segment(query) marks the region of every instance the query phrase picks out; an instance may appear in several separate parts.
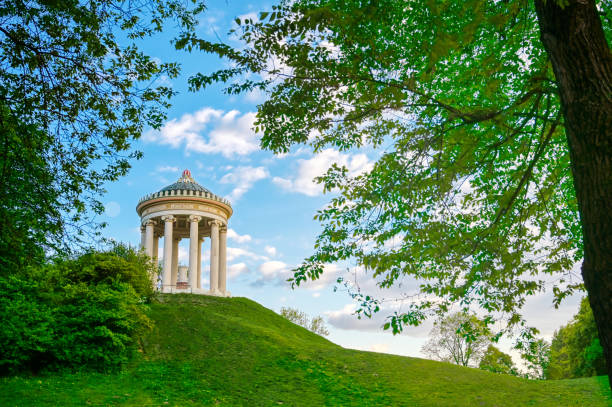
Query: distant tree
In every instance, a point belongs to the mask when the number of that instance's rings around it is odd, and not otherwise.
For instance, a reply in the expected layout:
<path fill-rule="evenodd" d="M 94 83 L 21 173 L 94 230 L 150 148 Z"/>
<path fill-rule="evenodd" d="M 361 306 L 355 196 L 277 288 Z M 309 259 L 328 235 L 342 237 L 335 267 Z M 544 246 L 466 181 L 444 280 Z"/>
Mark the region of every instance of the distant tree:
<path fill-rule="evenodd" d="M 529 342 L 526 347 L 521 349 L 521 357 L 524 361 L 528 370 L 524 375 L 525 377 L 533 379 L 548 379 L 548 369 L 550 357 L 550 345 L 542 338 Z"/>
<path fill-rule="evenodd" d="M 464 312 L 459 312 L 449 315 L 438 321 L 430 333 L 430 338 L 422 348 L 424 354 L 437 360 L 449 362 L 464 366 L 473 366 L 477 365 L 491 342 L 490 331 L 483 322 L 475 316 Z"/>
<path fill-rule="evenodd" d="M 572 321 L 555 332 L 551 343 L 550 356 L 550 362 L 548 368 L 548 379 L 556 379 L 586 377 L 606 374 L 606 366 L 602 348 L 600 344 L 594 318 L 587 298 L 583 298 L 579 311 L 574 317 Z"/>
<path fill-rule="evenodd" d="M 518 370 L 514 364 L 511 356 L 503 352 L 491 344 L 488 347 L 479 363 L 478 367 L 481 369 L 496 373 L 515 375 L 515 376 L 519 374 Z"/>
<path fill-rule="evenodd" d="M 165 23 L 172 22 L 178 33 L 191 33 L 197 25 L 197 15 L 204 9 L 200 0 L 99 0 L 77 1 L 14 0 L 0 2 L 0 273 L 6 273 L 43 258 L 44 254 L 66 251 L 85 238 L 97 235 L 97 223 L 92 219 L 105 210 L 99 199 L 106 183 L 126 174 L 130 166 L 129 160 L 140 158 L 142 153 L 132 150 L 132 144 L 147 126 L 157 128 L 162 124 L 169 99 L 176 92 L 157 79 L 163 77 L 175 78 L 180 69 L 176 63 L 162 63 L 138 49 L 137 42 L 162 30 Z"/>
<path fill-rule="evenodd" d="M 307 329 L 319 335 L 325 336 L 329 335 L 329 332 L 321 315 L 311 319 L 307 314 L 294 308 L 288 307 L 281 307 L 280 315 L 284 317 L 290 321 Z"/>

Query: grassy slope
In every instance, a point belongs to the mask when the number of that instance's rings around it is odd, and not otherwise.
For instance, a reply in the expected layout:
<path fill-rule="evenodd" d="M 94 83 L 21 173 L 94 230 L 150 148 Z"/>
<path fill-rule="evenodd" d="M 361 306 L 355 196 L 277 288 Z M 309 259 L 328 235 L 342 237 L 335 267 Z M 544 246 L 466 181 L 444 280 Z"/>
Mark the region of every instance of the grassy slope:
<path fill-rule="evenodd" d="M 197 405 L 256 406 L 286 405 L 297 406 L 339 405 L 382 406 L 610 406 L 612 400 L 606 377 L 556 381 L 532 381 L 426 360 L 344 349 L 287 321 L 270 310 L 244 298 L 225 299 L 203 296 L 176 295 L 160 297 L 161 303 L 153 304 L 150 311 L 157 327 L 143 342 L 143 354 L 121 374 L 97 374 L 87 373 L 21 378 L 5 378 L 0 381 L 0 406 L 162 405 L 193 406 Z"/>

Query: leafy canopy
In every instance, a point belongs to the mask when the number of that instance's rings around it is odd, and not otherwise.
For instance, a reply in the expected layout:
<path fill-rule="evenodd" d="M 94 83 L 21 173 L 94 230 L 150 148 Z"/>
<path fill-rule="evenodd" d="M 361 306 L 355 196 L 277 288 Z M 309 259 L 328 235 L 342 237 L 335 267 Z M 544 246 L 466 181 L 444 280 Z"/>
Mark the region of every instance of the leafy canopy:
<path fill-rule="evenodd" d="M 583 289 L 580 277 L 572 274 L 572 266 L 582 258 L 581 233 L 557 88 L 550 63 L 540 40 L 535 11 L 528 0 L 503 1 L 471 0 L 461 2 L 300 0 L 282 1 L 257 19 L 236 20 L 236 33 L 247 46 L 237 49 L 192 38 L 182 38 L 185 45 L 221 54 L 232 62 L 230 68 L 190 78 L 194 90 L 217 81 L 226 81 L 228 94 L 263 89 L 269 97 L 258 108 L 255 129 L 263 133 L 261 146 L 279 153 L 289 152 L 294 145 L 307 144 L 316 152 L 329 148 L 350 151 L 363 148 L 377 158 L 371 170 L 359 175 L 349 174 L 348 169 L 335 164 L 318 180 L 326 191 L 336 192 L 330 203 L 314 216 L 323 225 L 313 253 L 296 269 L 292 284 L 319 278 L 326 263 L 349 261 L 366 270 L 384 288 L 413 281 L 419 289 L 403 298 L 403 311 L 392 316 L 387 326 L 399 333 L 405 324 L 418 324 L 432 313 L 444 314 L 457 302 L 463 309 L 476 308 L 487 312 L 486 323 L 501 317 L 531 338 L 535 330 L 524 327 L 521 311 L 527 297 L 550 287 L 555 295 L 555 305 L 574 291 Z M 610 3 L 598 1 L 605 22 L 612 21 Z M 379 308 L 376 298 L 362 303 L 365 314 Z M 609 39 L 612 27 L 604 24 Z"/>
<path fill-rule="evenodd" d="M 0 3 L 0 191 L 2 227 L 0 231 L 0 268 L 6 272 L 48 252 L 68 250 L 67 240 L 78 242 L 88 234 L 97 232 L 91 219 L 104 209 L 98 198 L 103 191 L 104 183 L 125 175 L 130 167 L 129 160 L 139 158 L 142 153 L 132 150 L 132 144 L 146 126 L 159 127 L 162 123 L 169 99 L 175 92 L 157 80 L 160 76 L 176 77 L 180 68 L 177 63 L 162 63 L 140 51 L 137 46 L 138 41 L 161 31 L 165 22 L 172 21 L 178 33 L 192 31 L 204 6 L 197 0 L 141 0 L 135 1 L 95 0 L 84 2 L 76 0 L 18 0 Z"/>

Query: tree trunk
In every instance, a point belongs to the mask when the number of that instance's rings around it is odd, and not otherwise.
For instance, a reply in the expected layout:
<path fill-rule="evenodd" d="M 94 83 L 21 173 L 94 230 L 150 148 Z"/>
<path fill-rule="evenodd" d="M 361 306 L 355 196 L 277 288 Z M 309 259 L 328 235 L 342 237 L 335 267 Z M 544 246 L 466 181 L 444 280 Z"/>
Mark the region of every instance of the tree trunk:
<path fill-rule="evenodd" d="M 594 0 L 571 0 L 565 8 L 558 7 L 558 0 L 536 0 L 535 3 L 542 41 L 552 64 L 559 90 L 571 160 L 571 164 L 581 221 L 584 246 L 584 258 L 582 266 L 582 274 L 598 329 L 600 341 L 604 351 L 610 383 L 612 387 L 612 58 L 597 11 Z"/>

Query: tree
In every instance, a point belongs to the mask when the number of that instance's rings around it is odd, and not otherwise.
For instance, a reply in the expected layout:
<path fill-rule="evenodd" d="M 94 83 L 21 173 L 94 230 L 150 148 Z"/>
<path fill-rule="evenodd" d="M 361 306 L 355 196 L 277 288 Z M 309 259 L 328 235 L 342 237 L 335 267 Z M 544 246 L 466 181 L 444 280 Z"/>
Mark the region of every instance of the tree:
<path fill-rule="evenodd" d="M 514 364 L 511 356 L 503 352 L 491 344 L 488 347 L 479 363 L 478 367 L 481 369 L 496 373 L 513 375 L 516 376 L 520 374 Z"/>
<path fill-rule="evenodd" d="M 237 33 L 247 46 L 237 49 L 184 36 L 176 45 L 216 52 L 232 61 L 231 68 L 190 78 L 194 90 L 216 81 L 230 81 L 229 94 L 259 89 L 268 92 L 268 100 L 259 105 L 255 129 L 263 133 L 262 146 L 275 152 L 288 152 L 294 144 L 308 144 L 316 151 L 332 149 L 378 148 L 377 160 L 370 171 L 357 175 L 336 164 L 319 180 L 326 191 L 337 190 L 339 194 L 315 216 L 324 225 L 312 255 L 294 272 L 293 285 L 320 277 L 325 263 L 350 260 L 365 268 L 386 288 L 407 277 L 417 281 L 420 295 L 409 296 L 407 310 L 392 316 L 390 326 L 398 333 L 404 324 L 417 324 L 433 313 L 444 314 L 454 302 L 483 309 L 493 318 L 506 318 L 509 329 L 522 326 L 521 308 L 527 297 L 545 289 L 548 281 L 557 305 L 566 296 L 586 286 L 608 364 L 612 366 L 612 294 L 612 167 L 612 101 L 610 94 L 612 63 L 608 42 L 612 36 L 612 7 L 609 2 L 592 0 L 511 0 L 499 2 L 476 0 L 460 2 L 300 0 L 282 2 L 256 19 L 237 20 Z M 532 341 L 537 330 L 522 327 L 521 337 Z M 572 275 L 571 267 L 582 259 L 582 278 Z"/>
<path fill-rule="evenodd" d="M 307 314 L 294 308 L 288 307 L 281 307 L 280 315 L 284 317 L 295 324 L 302 326 L 310 331 L 322 336 L 326 336 L 330 334 L 329 333 L 322 317 L 320 316 L 311 319 Z"/>
<path fill-rule="evenodd" d="M 437 360 L 449 362 L 464 366 L 476 366 L 485 353 L 491 341 L 489 330 L 484 323 L 475 316 L 467 314 L 463 312 L 457 312 L 441 319 L 435 325 L 430 334 L 430 338 L 422 348 L 423 353 Z"/>
<path fill-rule="evenodd" d="M 117 1 L 113 0 L 69 1 L 18 0 L 1 3 L 0 8 L 0 269 L 4 274 L 41 258 L 46 254 L 69 250 L 68 242 L 79 243 L 83 237 L 97 233 L 93 217 L 104 209 L 99 199 L 106 183 L 126 174 L 130 166 L 129 161 L 142 155 L 130 147 L 146 126 L 160 127 L 169 98 L 176 92 L 156 81 L 160 76 L 177 77 L 177 63 L 160 63 L 138 49 L 137 42 L 162 30 L 164 22 L 174 21 L 178 32 L 191 33 L 204 6 L 198 1 L 166 0 Z"/>
<path fill-rule="evenodd" d="M 592 311 L 587 298 L 583 298 L 579 312 L 574 316 L 572 321 L 555 332 L 551 343 L 550 358 L 547 377 L 551 379 L 586 377 L 597 375 L 602 375 L 606 373 L 605 362 L 603 355 L 603 350 L 600 344 Z"/>
<path fill-rule="evenodd" d="M 538 339 L 529 343 L 528 346 L 522 349 L 521 357 L 526 362 L 527 370 L 526 377 L 534 379 L 547 379 L 548 377 L 547 373 L 548 371 L 550 356 L 550 346 L 544 339 Z"/>

